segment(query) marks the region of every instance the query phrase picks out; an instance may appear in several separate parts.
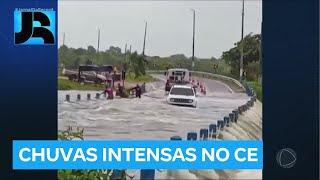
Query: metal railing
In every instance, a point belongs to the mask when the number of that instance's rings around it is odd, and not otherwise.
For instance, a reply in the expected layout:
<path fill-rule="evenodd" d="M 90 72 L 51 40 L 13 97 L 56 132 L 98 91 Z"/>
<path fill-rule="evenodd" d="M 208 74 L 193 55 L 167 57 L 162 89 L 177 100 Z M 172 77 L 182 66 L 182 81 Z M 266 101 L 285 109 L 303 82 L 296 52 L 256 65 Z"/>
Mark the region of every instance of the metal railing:
<path fill-rule="evenodd" d="M 194 71 L 188 71 L 194 76 L 201 77 L 210 79 L 214 79 L 222 81 L 228 81 L 232 83 L 238 87 L 239 88 L 243 90 L 245 90 L 245 88 L 242 84 L 242 83 L 235 79 L 227 76 L 211 73 L 206 72 Z M 151 74 L 163 74 L 167 71 L 165 70 L 149 70 L 145 72 L 147 72 Z"/>

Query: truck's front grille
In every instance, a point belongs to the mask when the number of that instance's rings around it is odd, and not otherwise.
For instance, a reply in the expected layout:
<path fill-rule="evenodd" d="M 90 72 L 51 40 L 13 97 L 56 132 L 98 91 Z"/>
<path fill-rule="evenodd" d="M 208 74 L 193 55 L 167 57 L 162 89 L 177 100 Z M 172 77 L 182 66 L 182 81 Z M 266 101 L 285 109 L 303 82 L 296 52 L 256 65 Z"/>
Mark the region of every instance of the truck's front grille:
<path fill-rule="evenodd" d="M 189 103 L 189 100 L 188 99 L 174 98 L 174 102 L 188 103 Z"/>

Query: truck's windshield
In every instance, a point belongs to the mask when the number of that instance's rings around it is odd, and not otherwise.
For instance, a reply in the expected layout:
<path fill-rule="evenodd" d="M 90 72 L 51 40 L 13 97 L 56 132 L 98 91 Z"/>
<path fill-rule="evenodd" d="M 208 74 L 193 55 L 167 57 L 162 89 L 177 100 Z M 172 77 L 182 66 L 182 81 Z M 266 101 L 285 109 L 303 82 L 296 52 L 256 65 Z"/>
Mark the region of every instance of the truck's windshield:
<path fill-rule="evenodd" d="M 170 94 L 175 95 L 180 95 L 193 96 L 194 94 L 193 90 L 190 88 L 172 88 L 172 89 L 170 93 Z"/>

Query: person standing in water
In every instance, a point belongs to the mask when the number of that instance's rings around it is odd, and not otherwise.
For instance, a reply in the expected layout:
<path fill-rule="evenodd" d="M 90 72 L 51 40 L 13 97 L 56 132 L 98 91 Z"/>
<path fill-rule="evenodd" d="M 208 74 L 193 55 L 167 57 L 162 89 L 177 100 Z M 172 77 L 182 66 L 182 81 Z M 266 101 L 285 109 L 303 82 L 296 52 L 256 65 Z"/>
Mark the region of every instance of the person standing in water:
<path fill-rule="evenodd" d="M 135 90 L 136 97 L 141 98 L 141 86 L 140 88 L 139 84 L 137 84 L 136 87 L 135 87 L 130 90 Z"/>
<path fill-rule="evenodd" d="M 107 84 L 105 88 L 104 92 L 101 92 L 105 94 L 106 97 L 107 95 L 107 99 L 111 99 L 112 101 L 113 97 L 113 91 L 112 86 L 111 88 L 109 84 Z"/>
<path fill-rule="evenodd" d="M 144 82 L 141 86 L 141 92 L 142 94 L 146 92 L 146 83 Z"/>

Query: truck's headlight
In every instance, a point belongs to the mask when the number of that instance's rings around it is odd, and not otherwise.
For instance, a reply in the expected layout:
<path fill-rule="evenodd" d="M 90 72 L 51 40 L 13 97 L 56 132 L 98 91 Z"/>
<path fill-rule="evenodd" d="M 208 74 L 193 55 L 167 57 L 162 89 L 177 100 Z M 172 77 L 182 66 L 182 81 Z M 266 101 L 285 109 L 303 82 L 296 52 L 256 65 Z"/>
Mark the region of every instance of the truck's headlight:
<path fill-rule="evenodd" d="M 191 103 L 194 101 L 191 99 L 188 100 L 190 104 Z"/>

